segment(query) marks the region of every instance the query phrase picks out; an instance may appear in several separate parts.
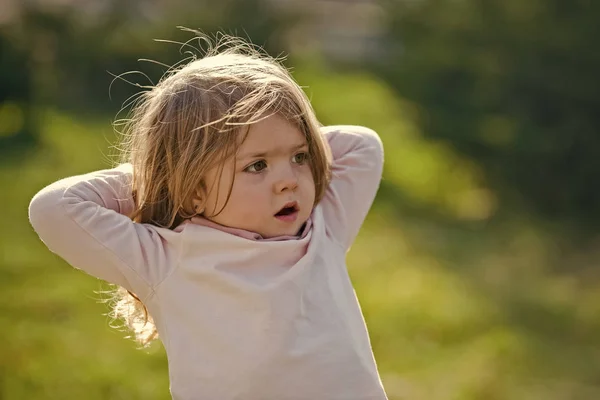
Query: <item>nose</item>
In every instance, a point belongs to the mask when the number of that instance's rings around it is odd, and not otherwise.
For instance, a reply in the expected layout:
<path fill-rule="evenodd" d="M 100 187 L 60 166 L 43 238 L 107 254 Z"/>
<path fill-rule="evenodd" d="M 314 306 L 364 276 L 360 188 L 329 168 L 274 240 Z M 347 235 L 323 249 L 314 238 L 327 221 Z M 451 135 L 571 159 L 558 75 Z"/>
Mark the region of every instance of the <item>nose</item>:
<path fill-rule="evenodd" d="M 298 186 L 298 179 L 295 171 L 294 171 L 292 165 L 287 167 L 283 167 L 275 181 L 273 187 L 275 193 L 281 193 L 285 191 L 294 191 Z"/>

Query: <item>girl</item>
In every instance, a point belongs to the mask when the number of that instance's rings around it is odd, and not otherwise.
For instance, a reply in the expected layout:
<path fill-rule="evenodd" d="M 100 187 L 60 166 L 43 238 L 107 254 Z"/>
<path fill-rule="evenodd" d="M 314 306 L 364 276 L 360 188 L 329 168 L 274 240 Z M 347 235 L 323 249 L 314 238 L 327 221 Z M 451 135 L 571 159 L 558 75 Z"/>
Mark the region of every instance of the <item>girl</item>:
<path fill-rule="evenodd" d="M 172 398 L 179 400 L 273 399 L 386 400 L 372 352 L 367 330 L 345 266 L 345 257 L 372 203 L 380 181 L 383 156 L 382 145 L 376 133 L 366 128 L 354 126 L 320 127 L 306 95 L 282 66 L 241 42 L 227 49 L 213 48 L 203 57 L 168 73 L 153 89 L 144 93 L 133 111 L 128 130 L 124 163 L 115 168 L 63 179 L 41 190 L 29 204 L 30 222 L 49 249 L 85 272 L 120 286 L 122 296 L 113 313 L 124 318 L 144 345 L 160 335 L 168 357 Z"/>

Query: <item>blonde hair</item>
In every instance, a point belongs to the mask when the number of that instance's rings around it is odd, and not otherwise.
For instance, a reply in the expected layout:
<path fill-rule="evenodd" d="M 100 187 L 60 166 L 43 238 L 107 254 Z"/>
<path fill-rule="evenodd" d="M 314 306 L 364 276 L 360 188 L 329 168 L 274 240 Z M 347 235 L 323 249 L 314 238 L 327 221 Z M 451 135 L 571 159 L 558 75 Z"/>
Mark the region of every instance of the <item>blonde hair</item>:
<path fill-rule="evenodd" d="M 225 160 L 234 155 L 247 133 L 248 126 L 276 113 L 284 117 L 304 134 L 308 143 L 310 164 L 315 184 L 315 205 L 323 197 L 330 179 L 330 157 L 322 136 L 319 131 L 320 126 L 307 96 L 279 61 L 267 55 L 238 38 L 223 35 L 218 40 L 212 41 L 204 35 L 194 32 L 201 39 L 210 44 L 202 58 L 194 58 L 188 63 L 169 70 L 157 84 L 140 95 L 125 125 L 122 161 L 133 164 L 132 192 L 136 207 L 130 216 L 133 221 L 172 229 L 196 214 L 191 199 L 200 192 L 200 198 L 206 199 L 207 189 L 204 180 L 207 171 L 217 166 L 221 168 Z M 117 288 L 112 314 L 113 318 L 122 318 L 142 345 L 146 345 L 158 336 L 154 322 L 140 299 L 123 288 Z"/>

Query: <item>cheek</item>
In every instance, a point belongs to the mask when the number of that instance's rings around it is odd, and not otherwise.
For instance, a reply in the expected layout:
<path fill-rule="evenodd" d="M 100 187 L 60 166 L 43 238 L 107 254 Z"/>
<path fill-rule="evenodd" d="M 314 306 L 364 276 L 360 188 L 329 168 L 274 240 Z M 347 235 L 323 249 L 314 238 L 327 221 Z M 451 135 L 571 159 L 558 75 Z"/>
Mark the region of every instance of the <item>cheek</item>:
<path fill-rule="evenodd" d="M 303 178 L 303 185 L 306 189 L 305 190 L 308 194 L 312 194 L 313 199 L 315 196 L 316 190 L 314 178 L 311 170 L 308 167 L 308 171 L 304 171 Z"/>
<path fill-rule="evenodd" d="M 265 190 L 264 182 L 260 179 L 252 179 L 258 177 L 250 177 L 250 179 L 236 179 L 227 208 L 231 207 L 232 209 L 241 214 L 255 214 L 256 210 L 266 206 L 269 192 Z"/>

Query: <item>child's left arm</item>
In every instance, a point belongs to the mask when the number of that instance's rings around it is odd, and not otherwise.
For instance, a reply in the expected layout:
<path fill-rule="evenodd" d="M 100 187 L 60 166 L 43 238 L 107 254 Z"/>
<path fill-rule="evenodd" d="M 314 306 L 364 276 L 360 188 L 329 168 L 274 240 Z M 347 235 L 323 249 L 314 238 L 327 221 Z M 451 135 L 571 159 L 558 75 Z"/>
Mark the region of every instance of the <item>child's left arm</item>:
<path fill-rule="evenodd" d="M 321 202 L 329 235 L 347 251 L 354 240 L 374 200 L 381 178 L 383 166 L 383 145 L 378 135 L 373 130 L 359 126 L 330 126 L 321 128 L 330 147 L 332 155 L 332 179 L 325 196 Z"/>

